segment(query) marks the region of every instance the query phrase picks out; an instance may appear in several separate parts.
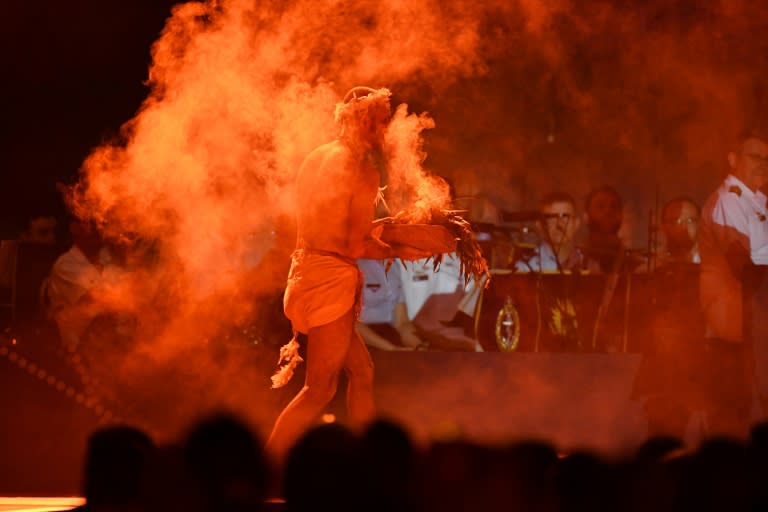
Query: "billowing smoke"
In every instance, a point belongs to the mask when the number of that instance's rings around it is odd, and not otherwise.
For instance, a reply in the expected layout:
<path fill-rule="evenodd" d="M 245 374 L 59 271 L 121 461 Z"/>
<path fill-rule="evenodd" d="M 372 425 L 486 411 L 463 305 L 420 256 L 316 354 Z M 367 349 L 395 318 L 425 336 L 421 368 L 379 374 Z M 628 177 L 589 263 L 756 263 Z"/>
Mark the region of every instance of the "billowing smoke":
<path fill-rule="evenodd" d="M 446 86 L 457 76 L 470 76 L 479 70 L 477 22 L 463 16 L 467 7 L 443 8 L 439 2 L 294 2 L 261 2 L 229 0 L 180 4 L 174 8 L 159 39 L 153 44 L 149 83 L 152 90 L 135 117 L 123 126 L 119 139 L 95 148 L 82 166 L 82 180 L 71 190 L 70 203 L 77 216 L 94 220 L 109 241 L 132 255 L 133 266 L 101 297 L 111 308 L 136 314 L 141 357 L 132 360 L 169 362 L 204 349 L 208 341 L 234 328 L 244 328 L 259 298 L 275 291 L 284 283 L 292 242 L 291 222 L 297 201 L 292 184 L 303 158 L 315 147 L 334 138 L 338 130 L 333 121 L 333 109 L 346 90 L 355 85 L 389 86 L 414 76 Z M 447 205 L 447 185 L 424 171 L 421 131 L 434 125 L 429 116 L 410 114 L 404 104 L 397 109 L 386 143 L 396 169 L 388 177 L 398 208 L 416 200 L 422 208 Z M 141 364 L 125 361 L 134 377 Z M 203 380 L 207 372 L 197 367 L 194 372 Z"/>
<path fill-rule="evenodd" d="M 420 5 L 368 2 L 318 4 L 311 2 L 265 4 L 233 0 L 202 3 L 192 2 L 176 6 L 152 52 L 153 62 L 149 74 L 151 93 L 134 119 L 122 127 L 122 139 L 95 149 L 82 167 L 83 178 L 71 197 L 79 215 L 96 219 L 109 237 L 125 233 L 159 241 L 161 260 L 159 272 L 173 276 L 174 288 L 184 297 L 182 311 L 196 311 L 200 304 L 222 294 L 231 300 L 216 300 L 226 309 L 208 317 L 226 319 L 240 304 L 233 300 L 245 285 L 243 278 L 267 248 L 276 224 L 284 217 L 291 218 L 296 200 L 291 185 L 301 161 L 310 150 L 336 136 L 331 112 L 345 89 L 353 85 L 395 83 L 417 73 L 433 80 L 448 81 L 451 77 L 472 73 L 478 65 L 476 28 L 456 13 L 428 2 Z M 427 198 L 431 182 L 421 168 L 420 131 L 431 126 L 428 118 L 409 115 L 404 105 L 397 113 L 390 144 L 398 156 L 398 171 L 390 179 L 407 179 L 409 173 L 419 178 L 409 189 Z"/>
<path fill-rule="evenodd" d="M 645 243 L 646 216 L 660 190 L 661 200 L 684 193 L 702 201 L 724 173 L 730 133 L 757 110 L 761 69 L 765 63 L 765 14 L 729 0 L 694 6 L 689 2 L 654 1 L 638 5 L 610 2 L 468 1 L 294 1 L 213 0 L 176 5 L 152 51 L 148 98 L 114 141 L 92 150 L 69 202 L 79 215 L 97 220 L 107 237 L 139 238 L 147 261 L 122 292 L 111 294 L 153 325 L 144 328 L 146 348 L 153 358 L 169 359 L 251 316 L 254 296 L 278 289 L 285 276 L 292 239 L 293 178 L 307 152 L 336 136 L 332 109 L 351 86 L 390 87 L 394 105 L 409 103 L 397 110 L 388 142 L 395 155 L 387 184 L 393 210 L 417 198 L 424 208 L 444 204 L 448 190 L 437 174 L 454 183 L 457 195 L 485 197 L 503 210 L 529 209 L 541 194 L 564 188 L 581 200 L 591 187 L 612 183 L 623 193 L 630 222 L 628 240 L 635 246 Z"/>

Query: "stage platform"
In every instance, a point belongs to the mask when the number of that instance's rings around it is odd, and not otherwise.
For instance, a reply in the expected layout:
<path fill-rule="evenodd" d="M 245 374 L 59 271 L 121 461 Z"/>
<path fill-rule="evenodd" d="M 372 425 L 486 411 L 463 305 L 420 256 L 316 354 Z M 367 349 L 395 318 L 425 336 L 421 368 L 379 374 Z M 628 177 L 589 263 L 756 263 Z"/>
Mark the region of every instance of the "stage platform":
<path fill-rule="evenodd" d="M 633 395 L 633 386 L 643 355 L 635 353 L 384 352 L 372 350 L 375 372 L 375 398 L 379 415 L 402 424 L 417 443 L 459 438 L 488 445 L 532 438 L 554 444 L 559 451 L 587 450 L 610 456 L 626 454 L 645 440 L 646 426 L 642 398 Z M 0 494 L 8 496 L 74 496 L 80 492 L 81 470 L 87 438 L 93 430 L 107 423 L 87 395 L 78 400 L 79 391 L 69 395 L 39 375 L 39 371 L 29 371 L 34 358 L 27 356 L 24 368 L 19 367 L 23 346 L 6 350 L 0 360 L 0 407 L 7 412 L 0 428 Z M 112 409 L 123 421 L 145 428 L 161 443 L 179 439 L 193 422 L 212 410 L 226 409 L 239 415 L 265 440 L 278 414 L 303 384 L 304 364 L 287 387 L 271 390 L 269 378 L 275 368 L 277 347 L 236 347 L 221 352 L 210 349 L 196 351 L 197 359 L 187 356 L 174 359 L 182 368 L 155 367 L 151 374 L 142 366 L 142 377 L 126 381 L 133 385 L 130 410 Z M 344 421 L 344 393 L 342 388 L 325 412 Z M 118 368 L 108 367 L 117 376 Z M 49 365 L 48 374 L 57 373 Z"/>
<path fill-rule="evenodd" d="M 645 426 L 640 403 L 631 397 L 632 385 L 641 357 L 635 354 L 464 353 L 452 352 L 373 352 L 375 368 L 375 398 L 379 414 L 403 425 L 417 443 L 458 436 L 478 443 L 494 443 L 526 438 L 546 440 L 565 450 L 583 448 L 608 453 L 630 449 L 643 440 Z M 27 355 L 24 369 L 19 366 L 23 349 L 17 349 L 0 358 L 1 409 L 8 411 L 0 429 L 0 443 L 4 456 L 0 466 L 0 495 L 76 495 L 80 489 L 81 467 L 88 434 L 106 422 L 85 396 L 79 400 L 79 391 L 69 395 L 28 369 L 35 359 Z M 183 434 L 189 425 L 209 410 L 228 409 L 242 416 L 264 440 L 279 412 L 303 384 L 303 364 L 289 385 L 276 391 L 269 388 L 269 379 L 277 359 L 272 351 L 240 350 L 225 361 L 237 361 L 237 367 L 225 362 L 210 361 L 205 373 L 191 372 L 180 378 L 177 370 L 165 378 L 164 389 L 146 389 L 147 397 L 136 398 L 130 414 L 122 414 L 124 421 L 147 428 L 163 443 Z M 341 388 L 327 412 L 344 421 L 344 394 Z M 156 369 L 156 378 L 163 379 L 163 369 Z M 57 373 L 48 365 L 48 374 Z M 115 416 L 125 411 L 114 409 Z"/>

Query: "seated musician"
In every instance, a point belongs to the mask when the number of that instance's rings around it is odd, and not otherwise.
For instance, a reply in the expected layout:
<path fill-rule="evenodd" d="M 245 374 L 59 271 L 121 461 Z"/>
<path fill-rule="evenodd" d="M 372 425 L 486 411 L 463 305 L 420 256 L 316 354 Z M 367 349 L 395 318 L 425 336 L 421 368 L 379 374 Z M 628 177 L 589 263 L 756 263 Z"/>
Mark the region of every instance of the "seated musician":
<path fill-rule="evenodd" d="M 384 260 L 358 259 L 358 267 L 363 274 L 362 309 L 355 328 L 368 346 L 388 351 L 399 350 L 412 350 L 426 347 L 425 343 L 416 333 L 416 329 L 408 316 L 400 280 L 401 262 L 395 259 L 388 271 Z"/>
<path fill-rule="evenodd" d="M 132 335 L 134 320 L 129 306 L 120 300 L 120 288 L 126 284 L 130 274 L 129 265 L 120 257 L 125 249 L 118 241 L 105 238 L 94 223 L 72 217 L 68 223 L 72 239 L 72 246 L 56 260 L 42 286 L 41 298 L 49 316 L 57 325 L 62 342 L 68 351 L 76 351 L 90 329 L 107 320 L 114 328 L 115 332 L 128 338 Z"/>
<path fill-rule="evenodd" d="M 471 321 L 478 295 L 473 278 L 466 282 L 461 271 L 461 263 L 456 253 L 443 254 L 439 267 L 435 270 L 434 261 L 430 258 L 406 262 L 399 270 L 405 305 L 408 316 L 416 327 L 420 337 L 428 343 L 430 349 L 453 351 L 482 351 L 480 344 L 473 338 L 467 335 L 467 328 L 464 319 Z"/>
<path fill-rule="evenodd" d="M 627 247 L 621 237 L 620 232 L 624 224 L 623 201 L 617 190 L 610 186 L 605 185 L 594 189 L 588 194 L 585 204 L 585 217 L 588 230 L 588 237 L 585 248 L 585 254 L 590 258 L 598 263 L 600 271 L 607 274 L 616 274 L 630 272 L 642 272 L 648 269 L 648 258 Z"/>
<path fill-rule="evenodd" d="M 700 216 L 700 207 L 691 198 L 681 196 L 672 199 L 663 206 L 661 213 L 661 230 L 664 235 L 665 245 L 658 257 L 658 266 L 673 264 L 696 264 L 700 263 L 698 244 L 698 231 Z"/>
<path fill-rule="evenodd" d="M 576 246 L 575 236 L 580 226 L 580 221 L 576 213 L 575 202 L 573 198 L 566 193 L 555 192 L 544 197 L 540 202 L 539 208 L 540 216 L 537 225 L 541 241 L 534 250 L 524 254 L 515 262 L 515 271 L 521 272 L 599 271 L 597 263 L 589 258 Z"/>

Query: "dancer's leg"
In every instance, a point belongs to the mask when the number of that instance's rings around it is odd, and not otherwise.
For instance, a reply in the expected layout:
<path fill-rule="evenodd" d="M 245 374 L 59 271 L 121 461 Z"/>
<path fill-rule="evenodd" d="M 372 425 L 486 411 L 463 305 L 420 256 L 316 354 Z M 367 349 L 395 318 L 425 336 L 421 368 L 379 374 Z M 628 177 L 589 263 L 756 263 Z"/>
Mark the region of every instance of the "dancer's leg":
<path fill-rule="evenodd" d="M 266 446 L 267 452 L 278 460 L 282 460 L 294 443 L 313 422 L 333 397 L 336 391 L 339 372 L 345 364 L 350 343 L 354 329 L 354 316 L 352 310 L 333 322 L 309 329 L 308 338 L 305 385 L 281 413 L 276 422 Z"/>
<path fill-rule="evenodd" d="M 361 428 L 366 426 L 374 419 L 375 411 L 373 397 L 373 364 L 368 350 L 358 333 L 354 329 L 351 339 L 344 366 L 348 378 L 347 401 L 348 419 L 352 428 Z"/>

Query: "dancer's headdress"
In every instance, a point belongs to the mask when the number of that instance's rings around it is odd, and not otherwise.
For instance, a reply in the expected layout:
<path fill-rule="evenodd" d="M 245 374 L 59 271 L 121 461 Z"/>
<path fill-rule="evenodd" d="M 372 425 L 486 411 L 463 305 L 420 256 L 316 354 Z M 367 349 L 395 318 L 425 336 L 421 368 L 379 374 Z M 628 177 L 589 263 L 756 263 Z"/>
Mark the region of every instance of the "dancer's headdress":
<path fill-rule="evenodd" d="M 337 123 L 339 123 L 363 112 L 367 112 L 373 105 L 380 104 L 389 108 L 389 100 L 391 96 L 391 92 L 386 88 L 375 89 L 367 86 L 355 86 L 344 97 L 343 101 L 337 104 L 334 117 Z"/>

